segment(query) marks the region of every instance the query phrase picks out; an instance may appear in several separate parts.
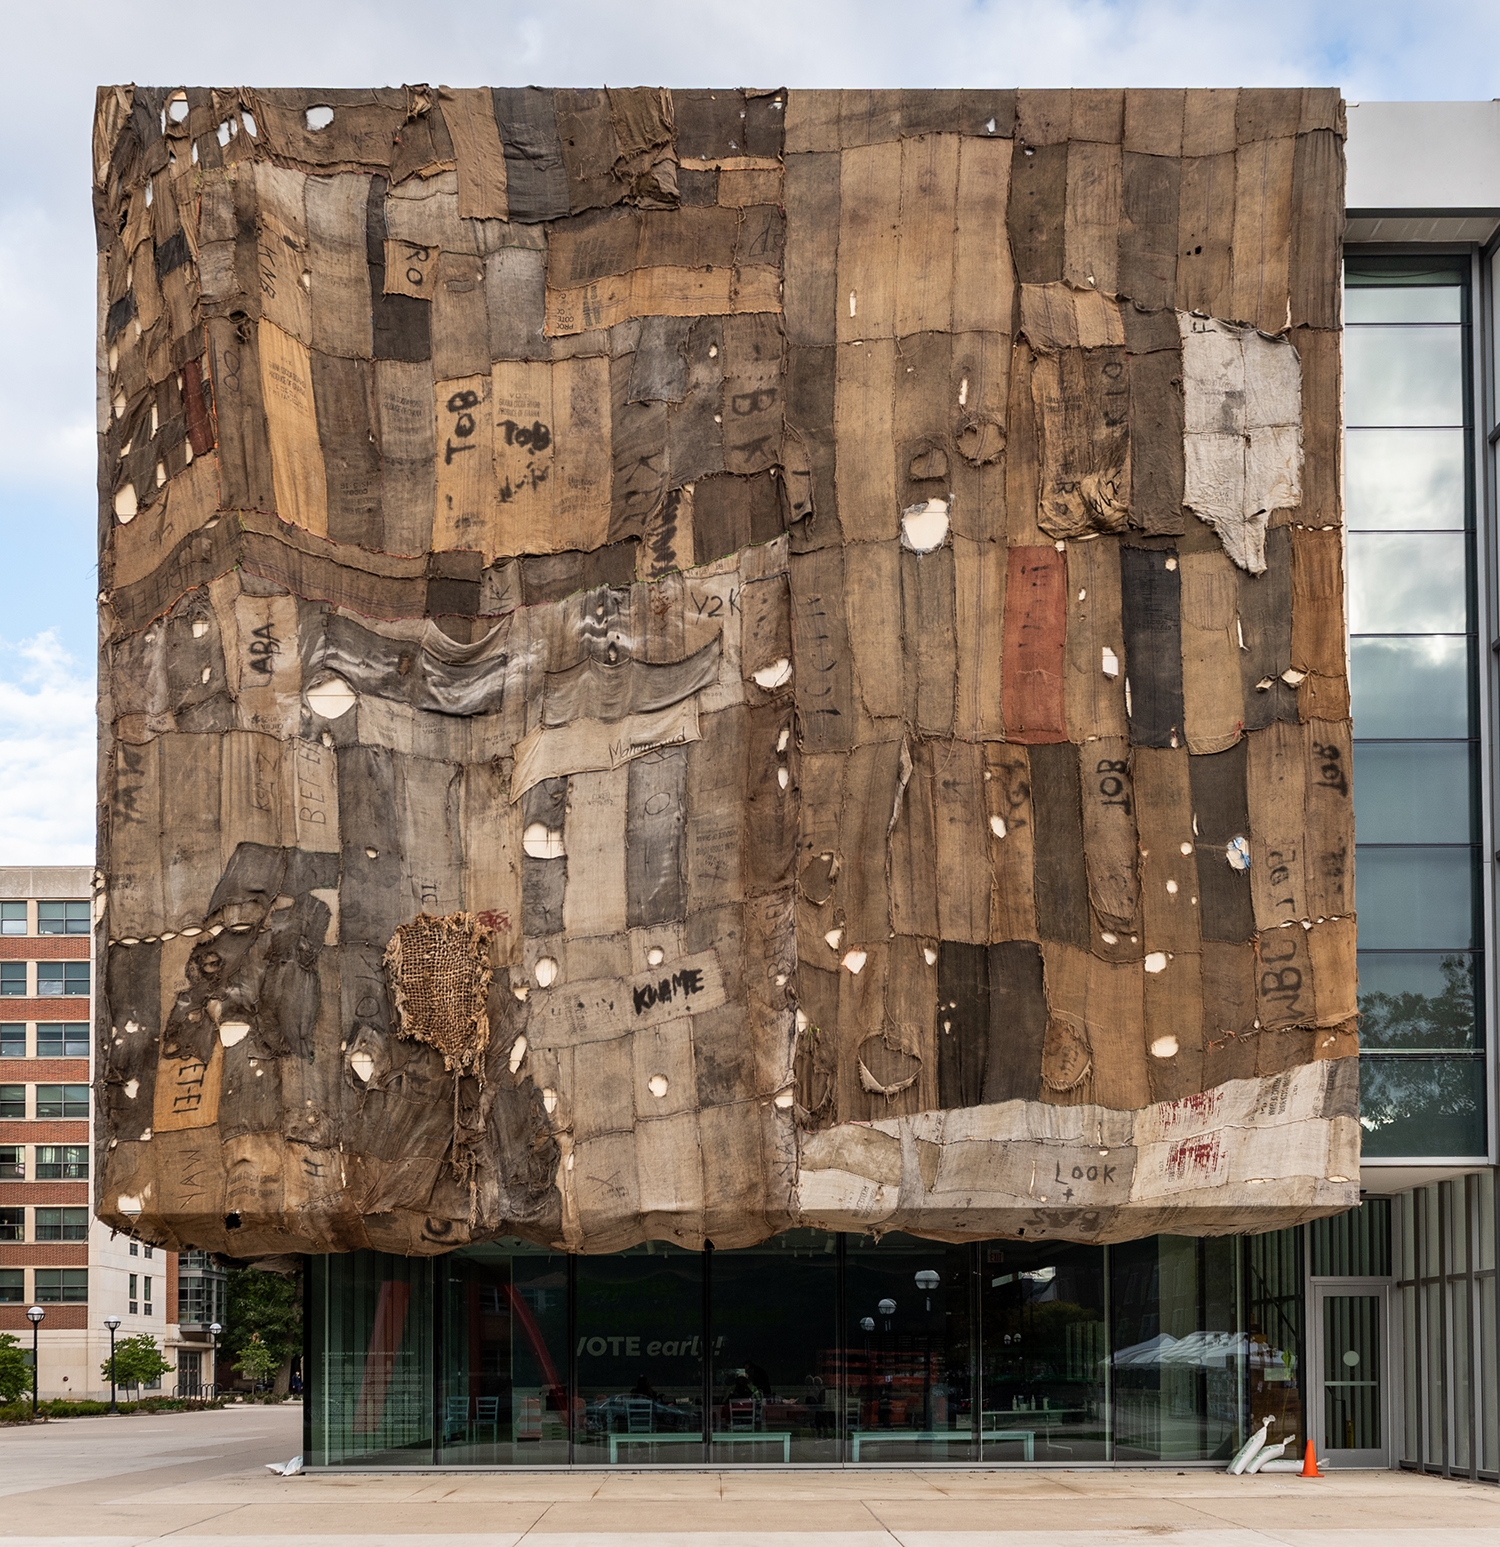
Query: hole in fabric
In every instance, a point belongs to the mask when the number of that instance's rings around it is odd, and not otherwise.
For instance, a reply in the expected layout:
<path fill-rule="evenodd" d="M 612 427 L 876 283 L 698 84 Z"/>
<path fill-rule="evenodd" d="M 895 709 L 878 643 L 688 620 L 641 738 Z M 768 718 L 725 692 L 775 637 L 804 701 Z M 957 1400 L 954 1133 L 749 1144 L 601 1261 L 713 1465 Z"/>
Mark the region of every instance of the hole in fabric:
<path fill-rule="evenodd" d="M 241 1220 L 239 1212 L 229 1212 L 224 1218 L 224 1227 L 231 1230 L 241 1228 Z"/>
<path fill-rule="evenodd" d="M 647 951 L 647 960 L 648 966 L 654 967 L 660 965 L 664 958 L 664 953 L 662 949 L 658 947 L 654 947 Z"/>
<path fill-rule="evenodd" d="M 374 1060 L 371 1054 L 362 1050 L 351 1055 L 349 1060 L 351 1069 L 358 1079 L 363 1083 L 368 1083 L 373 1073 L 374 1067 Z"/>
<path fill-rule="evenodd" d="M 666 1095 L 668 1088 L 668 1080 L 664 1075 L 654 1074 L 648 1081 L 648 1089 L 654 1097 L 661 1098 Z"/>
<path fill-rule="evenodd" d="M 258 137 L 258 129 L 254 117 L 250 112 L 242 110 L 241 115 L 241 120 L 246 130 L 251 137 Z"/>
<path fill-rule="evenodd" d="M 1004 838 L 1006 835 L 1006 827 L 1003 819 L 997 815 L 992 815 L 989 820 L 989 824 L 992 831 L 997 838 Z"/>
<path fill-rule="evenodd" d="M 116 516 L 122 524 L 126 524 L 135 517 L 138 511 L 136 493 L 133 484 L 126 483 L 115 495 L 114 508 Z"/>
<path fill-rule="evenodd" d="M 200 677 L 201 682 L 206 685 L 210 681 L 212 674 L 212 666 L 205 666 L 202 670 Z"/>
<path fill-rule="evenodd" d="M 557 1091 L 551 1088 L 543 1089 L 543 1107 L 549 1115 L 555 1111 L 558 1103 Z"/>
<path fill-rule="evenodd" d="M 227 120 L 219 124 L 216 133 L 217 141 L 221 147 L 227 147 L 232 134 L 231 124 Z"/>
<path fill-rule="evenodd" d="M 565 856 L 565 850 L 562 832 L 547 828 L 544 823 L 537 822 L 529 825 L 523 832 L 523 852 L 528 856 L 541 859 L 555 859 Z"/>
<path fill-rule="evenodd" d="M 867 960 L 867 953 L 861 950 L 856 949 L 846 953 L 841 964 L 852 973 L 856 975 L 861 971 Z"/>
<path fill-rule="evenodd" d="M 347 682 L 338 677 L 328 677 L 308 690 L 306 697 L 309 707 L 317 714 L 326 719 L 339 718 L 356 703 L 356 695 Z"/>
<path fill-rule="evenodd" d="M 221 1043 L 226 1047 L 234 1047 L 250 1033 L 250 1027 L 248 1023 L 243 1021 L 226 1021 L 220 1023 L 219 1032 Z"/>
<path fill-rule="evenodd" d="M 1164 970 L 1167 964 L 1167 955 L 1163 952 L 1153 952 L 1147 954 L 1144 961 L 1144 970 L 1149 973 L 1158 973 Z"/>
<path fill-rule="evenodd" d="M 1178 891 L 1178 885 L 1175 880 L 1169 879 L 1166 883 L 1166 889 L 1169 895 L 1176 895 Z"/>
<path fill-rule="evenodd" d="M 782 686 L 792 679 L 792 666 L 788 658 L 779 658 L 773 663 L 754 672 L 751 677 L 764 690 L 773 690 Z"/>
<path fill-rule="evenodd" d="M 1118 944 L 1118 936 L 1112 932 L 1106 931 L 1102 931 L 1100 937 L 1101 941 L 1106 944 L 1112 946 Z"/>
<path fill-rule="evenodd" d="M 1226 859 L 1231 868 L 1240 872 L 1248 870 L 1250 863 L 1250 850 L 1247 840 L 1242 836 L 1236 836 L 1230 840 L 1226 846 Z"/>
<path fill-rule="evenodd" d="M 550 957 L 541 957 L 535 964 L 534 975 L 539 986 L 545 988 L 550 986 L 558 977 L 559 969 L 557 961 Z"/>
<path fill-rule="evenodd" d="M 138 1216 L 142 1211 L 142 1201 L 139 1196 L 119 1195 L 117 1199 L 116 1208 L 119 1213 L 130 1216 Z"/>
<path fill-rule="evenodd" d="M 926 553 L 942 546 L 948 532 L 950 500 L 934 498 L 905 508 L 901 518 L 901 534 L 903 545 L 916 553 Z"/>
<path fill-rule="evenodd" d="M 937 959 L 937 955 L 936 951 L 929 947 L 924 947 L 923 952 L 924 958 L 927 965 L 931 966 L 935 965 Z"/>
<path fill-rule="evenodd" d="M 790 735 L 790 727 L 784 727 L 781 732 L 778 738 L 776 749 L 778 753 L 785 752 L 789 743 Z"/>
<path fill-rule="evenodd" d="M 784 1092 L 777 1095 L 774 1099 L 774 1104 L 778 1109 L 786 1110 L 793 1106 L 795 1097 L 789 1092 Z"/>
<path fill-rule="evenodd" d="M 789 785 L 789 772 L 785 766 L 780 766 L 777 771 L 778 786 L 783 790 L 787 789 Z"/>
<path fill-rule="evenodd" d="M 527 1038 L 523 1035 L 517 1038 L 511 1049 L 509 1057 L 509 1070 L 513 1075 L 517 1072 L 524 1057 L 527 1049 Z"/>
<path fill-rule="evenodd" d="M 1112 679 L 1119 675 L 1119 662 L 1117 654 L 1106 645 L 1101 652 L 1101 669 L 1104 675 Z"/>
<path fill-rule="evenodd" d="M 167 105 L 167 117 L 173 123 L 179 124 L 185 121 L 189 112 L 189 106 L 184 94 L 179 93 L 170 98 Z"/>
<path fill-rule="evenodd" d="M 1193 845 L 1188 842 L 1184 842 L 1179 845 L 1180 853 L 1184 856 L 1188 856 L 1192 854 L 1193 850 Z"/>
<path fill-rule="evenodd" d="M 826 942 L 831 950 L 837 951 L 841 942 L 843 932 L 841 928 L 837 928 L 827 932 L 824 937 Z"/>
<path fill-rule="evenodd" d="M 191 626 L 192 636 L 196 639 L 200 639 L 206 636 L 209 630 L 208 622 L 204 618 L 199 618 L 194 620 Z"/>
<path fill-rule="evenodd" d="M 1152 1042 L 1150 1049 L 1153 1056 L 1160 1058 L 1166 1058 L 1174 1056 L 1178 1051 L 1178 1043 L 1175 1036 L 1167 1035 Z"/>
<path fill-rule="evenodd" d="M 325 105 L 318 105 L 307 109 L 305 117 L 308 130 L 316 132 L 326 128 L 332 123 L 334 115 L 333 109 Z"/>

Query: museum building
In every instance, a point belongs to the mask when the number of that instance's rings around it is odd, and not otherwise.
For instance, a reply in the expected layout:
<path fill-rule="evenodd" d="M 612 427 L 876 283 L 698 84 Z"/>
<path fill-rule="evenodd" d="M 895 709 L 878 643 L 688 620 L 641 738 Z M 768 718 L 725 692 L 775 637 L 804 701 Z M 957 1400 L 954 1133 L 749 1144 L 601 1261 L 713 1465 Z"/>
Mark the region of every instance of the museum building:
<path fill-rule="evenodd" d="M 152 1240 L 303 1273 L 306 1464 L 319 1467 L 1222 1466 L 1255 1426 L 1329 1467 L 1410 1467 L 1500 1482 L 1493 837 L 1500 240 L 1500 105 L 1341 103 L 1321 92 L 1152 92 L 833 94 L 785 94 L 658 94 L 429 92 L 430 101 L 181 91 L 133 101 L 118 87 L 95 125 L 112 410 L 103 534 L 114 694 L 104 756 L 115 799 L 105 831 L 98 1210 Z M 149 165 L 159 189 L 203 179 L 190 237 L 128 192 Z M 963 416 L 935 422 L 913 386 L 950 380 Z M 158 445 L 158 402 L 180 405 L 170 445 Z"/>

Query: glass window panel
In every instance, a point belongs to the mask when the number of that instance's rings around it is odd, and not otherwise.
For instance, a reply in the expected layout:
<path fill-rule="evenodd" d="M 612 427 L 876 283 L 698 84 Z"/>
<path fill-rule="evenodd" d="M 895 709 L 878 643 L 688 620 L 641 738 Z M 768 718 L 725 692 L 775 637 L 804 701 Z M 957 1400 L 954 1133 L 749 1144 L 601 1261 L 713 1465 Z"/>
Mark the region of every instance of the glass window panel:
<path fill-rule="evenodd" d="M 829 1232 L 805 1230 L 784 1233 L 756 1247 L 713 1252 L 710 1262 L 713 1346 L 711 1462 L 727 1464 L 762 1464 L 784 1460 L 827 1465 L 839 1462 L 838 1412 L 840 1365 L 837 1341 L 837 1237 Z"/>
<path fill-rule="evenodd" d="M 1403 639 L 1351 639 L 1351 697 L 1355 734 L 1361 737 L 1434 738 L 1470 737 L 1470 678 L 1471 642 L 1461 638 L 1432 637 Z"/>
<path fill-rule="evenodd" d="M 1460 744 L 1356 742 L 1353 749 L 1353 792 L 1357 836 L 1364 843 L 1467 843 L 1478 839 L 1478 814 L 1475 808 L 1477 748 Z"/>
<path fill-rule="evenodd" d="M 1365 952 L 1358 955 L 1361 1048 L 1367 1049 L 1413 1050 L 1475 1050 L 1481 1046 L 1475 996 L 1474 958 L 1466 953 Z"/>
<path fill-rule="evenodd" d="M 25 1166 L 24 1146 L 16 1145 L 0 1145 L 0 1181 L 24 1181 L 26 1177 Z"/>
<path fill-rule="evenodd" d="M 0 1241 L 22 1242 L 25 1238 L 25 1209 L 21 1207 L 0 1208 Z M 40 1215 L 42 1211 L 38 1210 L 38 1228 L 40 1228 Z"/>
<path fill-rule="evenodd" d="M 1314 1277 L 1384 1277 L 1391 1273 L 1390 1233 L 1391 1221 L 1390 1200 L 1377 1198 L 1367 1200 L 1343 1214 L 1313 1221 L 1309 1227 L 1310 1271 Z"/>
<path fill-rule="evenodd" d="M 39 1269 L 34 1270 L 36 1296 L 38 1303 L 85 1303 L 87 1299 L 88 1269 Z"/>
<path fill-rule="evenodd" d="M 309 1459 L 316 1464 L 407 1465 L 430 1466 L 432 1459 L 432 1260 L 362 1251 L 311 1258 L 313 1332 Z"/>
<path fill-rule="evenodd" d="M 1465 949 L 1473 945 L 1475 860 L 1472 849 L 1357 847 L 1359 944 L 1368 949 Z"/>
<path fill-rule="evenodd" d="M 27 996 L 27 978 L 28 964 L 24 962 L 8 962 L 0 962 L 0 995 L 9 996 Z"/>
<path fill-rule="evenodd" d="M 1467 539 L 1463 533 L 1351 532 L 1348 536 L 1348 590 L 1350 633 L 1463 633 L 1468 627 Z"/>
<path fill-rule="evenodd" d="M 25 1299 L 24 1290 L 24 1270 L 19 1268 L 0 1268 L 0 1304 L 23 1304 Z"/>
<path fill-rule="evenodd" d="M 1086 1462 L 1109 1460 L 1108 1361 L 1104 1253 L 1099 1247 L 1005 1241 L 981 1244 L 982 1408 L 985 1462 Z"/>
<path fill-rule="evenodd" d="M 1345 325 L 1382 324 L 1459 323 L 1463 321 L 1463 287 L 1457 283 L 1361 286 L 1357 281 L 1345 289 Z"/>
<path fill-rule="evenodd" d="M 37 1057 L 88 1057 L 90 1049 L 89 1027 L 86 1023 L 37 1023 Z"/>
<path fill-rule="evenodd" d="M 90 964 L 86 962 L 48 962 L 37 963 L 37 997 L 86 996 L 90 990 Z"/>
<path fill-rule="evenodd" d="M 894 1232 L 878 1241 L 850 1235 L 847 1242 L 845 1320 L 849 1365 L 846 1405 L 847 1458 L 864 1463 L 962 1462 L 974 1460 L 969 1302 L 969 1247 L 944 1245 Z"/>
<path fill-rule="evenodd" d="M 1416 427 L 1463 426 L 1464 420 L 1461 327 L 1422 327 L 1410 328 L 1354 327 L 1344 333 L 1345 423 L 1352 427 Z"/>
<path fill-rule="evenodd" d="M 1382 1445 L 1381 1299 L 1375 1295 L 1329 1295 L 1323 1298 L 1323 1395 L 1325 1419 L 1324 1436 L 1329 1451 L 1381 1449 Z"/>
<path fill-rule="evenodd" d="M 680 1465 L 703 1461 L 703 1255 L 656 1241 L 623 1252 L 577 1258 L 576 1340 L 580 1412 L 574 1431 L 574 1459 L 587 1464 Z"/>
<path fill-rule="evenodd" d="M 38 935 L 89 934 L 91 922 L 91 905 L 86 901 L 52 902 L 38 902 Z"/>
<path fill-rule="evenodd" d="M 567 1347 L 567 1256 L 513 1239 L 461 1249 L 436 1261 L 444 1293 L 437 1399 L 443 1465 L 566 1464 L 568 1457 Z"/>
<path fill-rule="evenodd" d="M 26 1102 L 26 1086 L 22 1084 L 0 1084 L 0 1119 L 11 1120 L 23 1120 L 27 1117 Z"/>
<path fill-rule="evenodd" d="M 0 1023 L 0 1057 L 26 1057 L 26 1023 Z"/>
<path fill-rule="evenodd" d="M 9 935 L 27 935 L 27 905 L 25 901 L 7 901 L 0 904 L 0 934 Z"/>
<path fill-rule="evenodd" d="M 1363 1153 L 1371 1158 L 1484 1156 L 1486 1116 L 1483 1057 L 1473 1055 L 1397 1056 L 1362 1054 L 1360 1058 L 1360 1120 L 1363 1131 Z M 1424 1272 L 1433 1271 L 1435 1256 L 1423 1262 Z"/>
<path fill-rule="evenodd" d="M 1114 1332 L 1111 1356 L 1115 1460 L 1120 1461 L 1176 1461 L 1228 1459 L 1241 1441 L 1244 1355 L 1237 1314 L 1239 1238 L 1205 1240 L 1160 1236 L 1110 1248 L 1110 1266 Z"/>
<path fill-rule="evenodd" d="M 1466 436 L 1462 429 L 1351 429 L 1346 432 L 1345 508 L 1347 526 L 1351 529 L 1463 529 L 1467 522 L 1466 497 Z"/>

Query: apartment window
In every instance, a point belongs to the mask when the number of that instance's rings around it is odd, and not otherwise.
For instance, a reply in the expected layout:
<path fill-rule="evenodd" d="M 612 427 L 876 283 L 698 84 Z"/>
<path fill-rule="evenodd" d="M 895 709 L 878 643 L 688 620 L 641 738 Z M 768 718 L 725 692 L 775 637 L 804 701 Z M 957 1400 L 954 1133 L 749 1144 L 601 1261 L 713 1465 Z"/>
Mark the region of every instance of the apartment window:
<path fill-rule="evenodd" d="M 129 1243 L 129 1255 L 135 1257 L 139 1255 L 139 1244 L 132 1239 Z"/>
<path fill-rule="evenodd" d="M 24 1147 L 19 1145 L 0 1145 L 0 1181 L 24 1181 L 26 1177 L 24 1154 Z"/>
<path fill-rule="evenodd" d="M 16 935 L 25 936 L 28 932 L 27 905 L 25 901 L 7 901 L 0 904 L 0 933 L 7 936 Z"/>
<path fill-rule="evenodd" d="M 27 997 L 27 974 L 28 966 L 27 962 L 8 961 L 0 963 L 0 996 Z"/>
<path fill-rule="evenodd" d="M 0 1058 L 21 1058 L 26 1056 L 26 1023 L 0 1023 Z"/>
<path fill-rule="evenodd" d="M 25 1209 L 17 1207 L 0 1208 L 0 1241 L 20 1242 L 25 1240 Z"/>
<path fill-rule="evenodd" d="M 54 1023 L 38 1023 L 36 1035 L 37 1057 L 70 1057 L 87 1058 L 90 1052 L 90 1034 L 88 1023 Z"/>
<path fill-rule="evenodd" d="M 88 935 L 91 928 L 91 904 L 87 901 L 44 901 L 38 903 L 38 935 Z"/>
<path fill-rule="evenodd" d="M 153 1257 L 153 1246 L 149 1244 L 144 1244 L 143 1249 L 143 1255 L 147 1260 Z"/>
<path fill-rule="evenodd" d="M 1348 585 L 1359 907 L 1361 1117 L 1364 1154 L 1377 1157 L 1466 1156 L 1485 1152 L 1484 1035 L 1481 1013 L 1479 751 L 1477 736 L 1477 604 L 1469 376 L 1471 319 L 1467 259 L 1355 256 L 1346 263 L 1345 397 Z"/>
<path fill-rule="evenodd" d="M 37 997 L 60 997 L 87 996 L 90 991 L 91 964 L 87 962 L 50 962 L 38 962 Z"/>
<path fill-rule="evenodd" d="M 86 1303 L 88 1298 L 88 1269 L 81 1268 L 44 1269 L 34 1269 L 36 1298 L 38 1303 Z"/>
<path fill-rule="evenodd" d="M 89 1211 L 82 1207 L 40 1207 L 36 1208 L 35 1237 L 36 1241 L 83 1241 L 87 1239 L 89 1224 Z"/>
<path fill-rule="evenodd" d="M 25 1119 L 27 1115 L 26 1104 L 26 1086 L 22 1084 L 0 1084 L 0 1119 Z"/>
<path fill-rule="evenodd" d="M 37 1084 L 36 1089 L 36 1117 L 41 1118 L 87 1118 L 89 1114 L 89 1086 L 85 1084 Z"/>
<path fill-rule="evenodd" d="M 153 1314 L 152 1297 L 152 1291 L 153 1281 L 151 1276 L 143 1276 L 143 1314 L 149 1316 Z"/>
<path fill-rule="evenodd" d="M 0 1269 L 0 1304 L 25 1304 L 24 1270 L 17 1268 Z"/>
<path fill-rule="evenodd" d="M 84 1145 L 38 1146 L 36 1152 L 36 1180 L 87 1180 L 89 1175 L 88 1162 L 88 1147 Z"/>
<path fill-rule="evenodd" d="M 128 1314 L 135 1315 L 139 1313 L 138 1298 L 138 1286 L 139 1280 L 137 1274 L 131 1273 L 128 1279 Z"/>

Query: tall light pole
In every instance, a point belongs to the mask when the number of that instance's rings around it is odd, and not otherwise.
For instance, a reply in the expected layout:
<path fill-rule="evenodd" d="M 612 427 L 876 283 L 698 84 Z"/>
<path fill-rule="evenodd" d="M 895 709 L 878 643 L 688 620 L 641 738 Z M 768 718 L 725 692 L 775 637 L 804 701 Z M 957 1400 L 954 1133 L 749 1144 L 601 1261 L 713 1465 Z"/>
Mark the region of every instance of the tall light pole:
<path fill-rule="evenodd" d="M 926 1325 L 926 1345 L 923 1350 L 924 1370 L 924 1404 L 923 1427 L 928 1431 L 933 1430 L 932 1409 L 932 1370 L 933 1340 L 931 1330 L 931 1293 L 941 1285 L 941 1276 L 936 1270 L 924 1269 L 915 1273 L 915 1284 L 925 1295 Z"/>
<path fill-rule="evenodd" d="M 46 1313 L 40 1305 L 33 1305 L 25 1312 L 33 1327 L 33 1421 L 36 1417 L 38 1402 L 39 1329 Z"/>
<path fill-rule="evenodd" d="M 216 1356 L 217 1339 L 223 1329 L 221 1323 L 213 1322 L 209 1329 L 212 1341 L 209 1380 L 208 1398 L 216 1397 L 216 1371 L 217 1367 Z"/>
<path fill-rule="evenodd" d="M 116 1384 L 115 1349 L 116 1332 L 121 1323 L 119 1316 L 110 1315 L 104 1319 L 104 1325 L 109 1329 L 111 1350 L 110 1361 L 111 1402 L 108 1412 L 112 1415 L 118 1415 Z"/>

